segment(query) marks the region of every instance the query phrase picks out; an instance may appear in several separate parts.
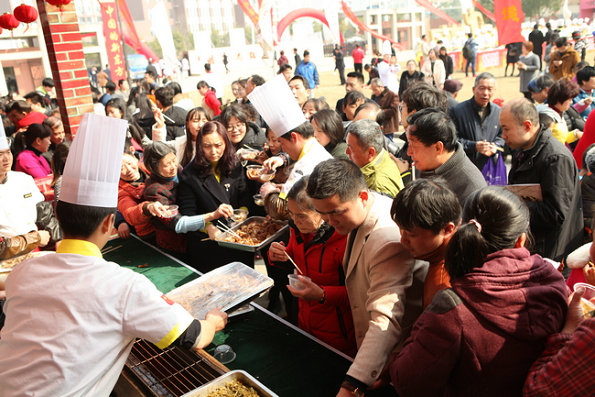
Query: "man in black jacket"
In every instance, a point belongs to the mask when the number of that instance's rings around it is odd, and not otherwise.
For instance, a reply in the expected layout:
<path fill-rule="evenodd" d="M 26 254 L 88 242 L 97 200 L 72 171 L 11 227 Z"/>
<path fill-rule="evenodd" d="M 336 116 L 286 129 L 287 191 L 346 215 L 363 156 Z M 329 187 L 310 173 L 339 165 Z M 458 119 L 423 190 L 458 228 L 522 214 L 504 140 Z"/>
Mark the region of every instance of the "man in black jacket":
<path fill-rule="evenodd" d="M 507 145 L 513 149 L 519 149 L 514 152 L 509 178 L 509 184 L 540 184 L 543 201 L 526 201 L 531 215 L 530 228 L 535 241 L 535 251 L 545 257 L 560 260 L 580 244 L 583 232 L 583 219 L 580 187 L 577 166 L 571 153 L 565 146 L 552 136 L 551 131 L 540 127 L 537 109 L 526 98 L 516 98 L 506 103 L 500 115 L 500 123 L 502 127 L 502 135 Z"/>
<path fill-rule="evenodd" d="M 542 59 L 543 45 L 545 38 L 543 34 L 539 29 L 538 24 L 535 24 L 533 30 L 529 33 L 528 40 L 534 45 L 533 52 L 539 57 L 540 61 L 540 72 L 542 69 L 542 64 L 543 60 Z"/>
<path fill-rule="evenodd" d="M 499 123 L 500 107 L 491 101 L 495 93 L 496 85 L 495 77 L 487 71 L 478 75 L 475 81 L 472 98 L 457 105 L 450 110 L 449 114 L 456 127 L 459 142 L 463 145 L 465 152 L 470 159 L 481 171 L 489 158 L 497 153 L 504 143 Z"/>
<path fill-rule="evenodd" d="M 185 122 L 187 113 L 187 111 L 180 107 L 174 106 L 173 103 L 174 92 L 172 88 L 166 86 L 158 88 L 155 92 L 156 106 L 162 111 L 167 132 L 167 136 L 166 140 L 169 141 L 174 140 L 176 137 L 184 135 Z"/>

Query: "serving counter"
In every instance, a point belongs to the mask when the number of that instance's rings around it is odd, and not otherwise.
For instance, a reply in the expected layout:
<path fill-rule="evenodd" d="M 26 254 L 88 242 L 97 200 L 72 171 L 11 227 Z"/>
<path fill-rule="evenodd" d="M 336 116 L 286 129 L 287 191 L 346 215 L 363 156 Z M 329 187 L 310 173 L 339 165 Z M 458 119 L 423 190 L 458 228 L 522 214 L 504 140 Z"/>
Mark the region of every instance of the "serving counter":
<path fill-rule="evenodd" d="M 216 346 L 224 343 L 230 345 L 237 354 L 236 360 L 225 365 L 231 370 L 240 369 L 247 372 L 280 396 L 326 396 L 335 395 L 351 362 L 349 358 L 345 356 L 256 304 L 250 304 L 255 310 L 230 318 L 225 329 L 216 335 L 212 344 L 205 349 L 208 353 L 212 354 Z M 185 264 L 133 236 L 127 240 L 116 239 L 109 242 L 103 250 L 105 259 L 114 262 L 145 275 L 156 285 L 158 289 L 165 293 L 198 277 L 199 273 Z"/>

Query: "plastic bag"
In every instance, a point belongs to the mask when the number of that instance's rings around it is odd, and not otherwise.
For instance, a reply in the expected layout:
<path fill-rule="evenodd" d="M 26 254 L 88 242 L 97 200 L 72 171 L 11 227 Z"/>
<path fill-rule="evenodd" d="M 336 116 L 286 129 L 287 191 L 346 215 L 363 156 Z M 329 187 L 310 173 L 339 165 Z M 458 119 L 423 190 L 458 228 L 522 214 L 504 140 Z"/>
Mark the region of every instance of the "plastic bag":
<path fill-rule="evenodd" d="M 482 173 L 488 185 L 507 185 L 507 172 L 503 157 L 501 153 L 496 153 L 488 159 L 482 171 Z"/>

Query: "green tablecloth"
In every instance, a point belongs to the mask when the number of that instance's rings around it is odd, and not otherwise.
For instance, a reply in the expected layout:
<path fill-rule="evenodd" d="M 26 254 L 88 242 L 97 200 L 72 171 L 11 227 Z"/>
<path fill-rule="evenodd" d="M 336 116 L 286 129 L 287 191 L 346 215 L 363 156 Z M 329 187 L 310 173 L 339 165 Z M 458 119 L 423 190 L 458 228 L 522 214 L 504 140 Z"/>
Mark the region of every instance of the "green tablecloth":
<path fill-rule="evenodd" d="M 213 342 L 206 350 L 212 354 L 216 345 L 225 343 L 231 346 L 237 354 L 236 360 L 225 365 L 232 370 L 242 369 L 248 372 L 281 397 L 304 396 L 310 397 L 335 395 L 350 364 L 350 361 L 305 335 L 299 330 L 265 311 L 257 305 L 253 305 L 256 310 L 230 319 L 225 329 L 217 334 Z M 198 274 L 182 265 L 176 260 L 163 254 L 153 247 L 135 238 L 124 240 L 118 239 L 110 241 L 104 250 L 114 247 L 118 248 L 104 255 L 105 259 L 115 262 L 147 276 L 161 291 L 165 293 L 197 277 Z"/>
<path fill-rule="evenodd" d="M 177 287 L 182 285 L 198 277 L 200 275 L 192 270 L 181 265 L 177 260 L 162 253 L 152 246 L 141 241 L 134 236 L 126 240 L 118 239 L 112 240 L 104 247 L 103 251 L 112 250 L 103 255 L 105 259 L 117 263 L 123 267 L 129 268 L 144 275 L 152 281 L 161 292 L 166 293 Z"/>

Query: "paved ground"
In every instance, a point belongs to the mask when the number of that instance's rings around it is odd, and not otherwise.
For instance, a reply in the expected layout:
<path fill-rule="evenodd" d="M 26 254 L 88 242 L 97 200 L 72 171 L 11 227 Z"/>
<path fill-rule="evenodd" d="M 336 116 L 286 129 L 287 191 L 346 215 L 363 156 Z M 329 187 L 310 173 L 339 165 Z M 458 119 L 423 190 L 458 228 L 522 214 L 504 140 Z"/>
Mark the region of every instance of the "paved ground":
<path fill-rule="evenodd" d="M 237 64 L 230 64 L 230 73 L 225 73 L 222 65 L 215 65 L 215 69 L 225 80 L 224 102 L 228 99 L 234 99 L 230 89 L 231 82 L 239 78 L 246 78 L 253 74 L 260 74 L 267 80 L 275 76 L 275 69 L 271 66 L 271 62 L 265 62 L 258 60 L 252 60 Z M 339 76 L 333 72 L 334 62 L 332 58 L 326 58 L 322 60 L 314 60 L 320 72 L 320 86 L 315 93 L 317 97 L 325 97 L 332 109 L 337 100 L 345 95 L 344 87 L 339 84 Z M 520 97 L 518 71 L 515 71 L 515 77 L 504 77 L 504 67 L 487 69 L 496 76 L 497 82 L 496 98 L 502 98 L 506 101 L 513 98 Z M 463 87 L 459 95 L 458 100 L 466 100 L 472 96 L 473 77 L 465 78 L 463 71 L 456 71 L 452 77 L 459 80 L 463 83 Z M 196 92 L 196 84 L 201 80 L 203 76 L 191 76 L 181 82 L 184 92 Z M 351 58 L 346 58 L 346 73 L 353 70 Z M 587 55 L 586 60 L 593 60 L 595 50 L 590 50 Z M 367 88 L 364 93 L 368 98 L 373 93 Z M 404 71 L 404 63 L 408 58 L 403 55 L 401 65 Z M 197 100 L 201 100 L 201 96 L 193 96 Z M 369 61 L 368 57 L 364 61 Z"/>

